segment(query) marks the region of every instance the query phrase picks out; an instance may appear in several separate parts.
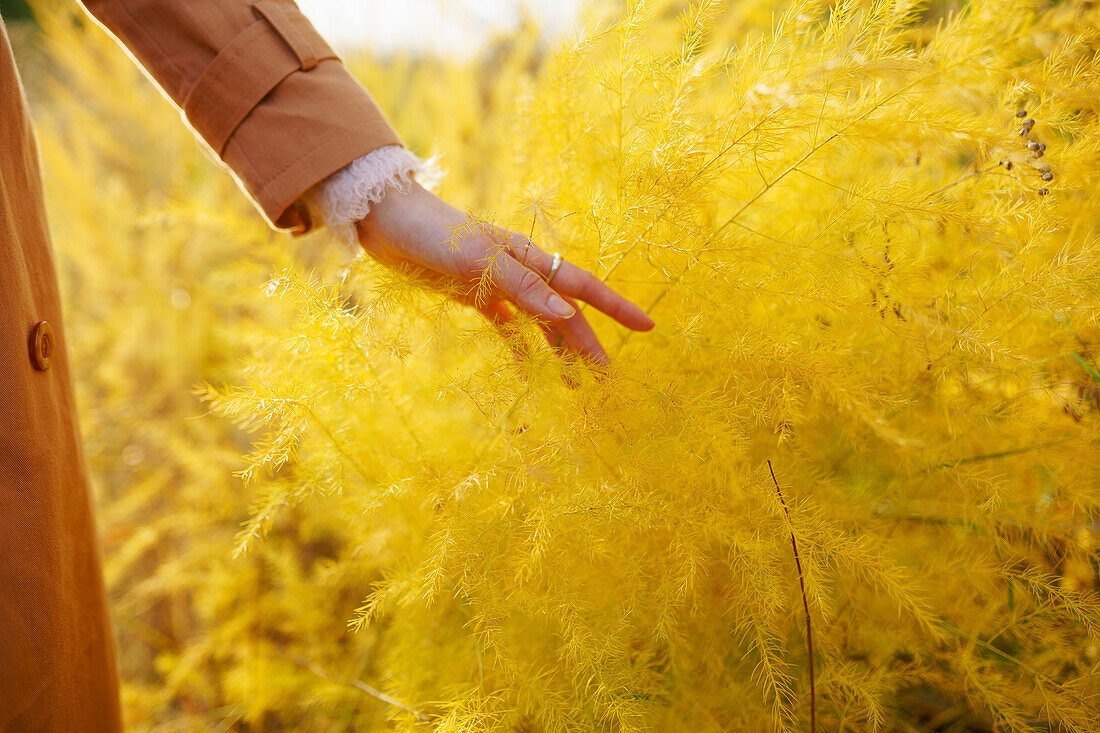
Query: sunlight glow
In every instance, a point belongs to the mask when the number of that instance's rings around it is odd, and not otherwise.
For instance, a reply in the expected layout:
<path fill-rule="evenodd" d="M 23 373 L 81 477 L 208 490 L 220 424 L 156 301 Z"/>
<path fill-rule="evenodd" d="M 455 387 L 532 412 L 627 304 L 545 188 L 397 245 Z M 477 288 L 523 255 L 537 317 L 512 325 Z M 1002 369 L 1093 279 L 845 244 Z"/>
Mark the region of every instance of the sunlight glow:
<path fill-rule="evenodd" d="M 548 37 L 557 36 L 573 28 L 581 0 L 403 0 L 396 2 L 341 0 L 300 0 L 299 6 L 335 48 L 346 51 L 366 47 L 380 53 L 400 52 L 423 53 L 464 57 L 475 53 L 494 33 L 515 28 L 525 11 L 544 25 Z"/>

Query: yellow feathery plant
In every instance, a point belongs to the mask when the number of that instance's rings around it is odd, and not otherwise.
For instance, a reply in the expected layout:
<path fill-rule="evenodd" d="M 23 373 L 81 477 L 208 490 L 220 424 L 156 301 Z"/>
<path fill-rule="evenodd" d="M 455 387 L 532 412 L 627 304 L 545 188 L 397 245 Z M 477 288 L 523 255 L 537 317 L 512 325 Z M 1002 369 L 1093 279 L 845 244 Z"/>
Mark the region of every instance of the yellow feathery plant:
<path fill-rule="evenodd" d="M 440 729 L 803 729 L 813 704 L 827 727 L 896 727 L 938 717 L 963 725 L 1088 730 L 1095 721 L 1096 601 L 1091 524 L 1095 509 L 1095 248 L 1096 64 L 1088 27 L 1041 50 L 1030 36 L 1049 19 L 1016 3 L 981 2 L 924 35 L 918 9 L 891 3 L 809 3 L 789 9 L 768 32 L 733 46 L 716 33 L 719 3 L 691 6 L 673 22 L 642 3 L 562 49 L 533 77 L 521 78 L 499 208 L 510 226 L 526 230 L 647 304 L 661 328 L 645 337 L 600 329 L 617 363 L 604 381 L 538 352 L 516 363 L 464 315 L 435 314 L 372 266 L 353 266 L 341 288 L 288 272 L 273 283 L 309 325 L 256 359 L 249 382 L 211 397 L 220 412 L 266 425 L 265 447 L 253 456 L 254 471 L 277 465 L 276 505 L 336 492 L 367 518 L 353 538 L 379 574 L 353 626 L 383 634 L 380 662 L 392 693 Z M 816 699 L 811 702 L 798 579 L 816 629 Z M 764 465 L 768 459 L 792 499 L 789 514 Z M 938 712 L 918 712 L 915 701 L 930 691 Z M 416 726 L 418 715 L 397 709 L 394 718 Z M 255 517 L 274 521 L 270 497 Z M 800 579 L 788 543 L 800 546 Z"/>
<path fill-rule="evenodd" d="M 46 22 L 46 42 L 66 85 L 42 91 L 38 113 L 54 220 L 104 530 L 131 726 L 319 730 L 1093 730 L 1097 727 L 1100 602 L 1096 596 L 1099 402 L 1100 41 L 1095 4 L 975 0 L 962 9 L 855 1 L 794 3 L 636 2 L 593 9 L 589 29 L 549 54 L 526 28 L 473 63 L 400 59 L 352 64 L 419 154 L 442 153 L 443 195 L 582 264 L 647 308 L 658 329 L 628 334 L 595 313 L 591 320 L 614 361 L 605 377 L 554 358 L 528 321 L 508 344 L 477 317 L 362 257 L 348 263 L 323 236 L 298 243 L 268 234 L 119 51 L 62 18 Z M 253 435 L 237 434 L 188 392 L 198 382 L 198 396 Z"/>

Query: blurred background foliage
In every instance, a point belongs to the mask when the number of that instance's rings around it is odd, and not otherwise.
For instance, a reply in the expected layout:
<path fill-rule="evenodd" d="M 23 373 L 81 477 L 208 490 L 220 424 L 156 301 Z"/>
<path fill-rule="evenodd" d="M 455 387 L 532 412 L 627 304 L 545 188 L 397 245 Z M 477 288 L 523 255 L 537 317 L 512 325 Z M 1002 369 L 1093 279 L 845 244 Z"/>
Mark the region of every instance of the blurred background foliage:
<path fill-rule="evenodd" d="M 1100 491 L 1098 324 L 1100 188 L 1098 9 L 1093 1 L 909 5 L 855 2 L 696 4 L 666 0 L 643 5 L 593 4 L 587 34 L 549 49 L 532 25 L 496 39 L 472 61 L 403 56 L 348 59 L 415 153 L 442 155 L 444 198 L 559 249 L 647 306 L 659 329 L 632 337 L 593 317 L 616 366 L 604 381 L 551 357 L 527 323 L 510 346 L 474 317 L 343 249 L 323 233 L 295 239 L 271 231 L 129 58 L 70 3 L 36 2 L 37 24 L 13 31 L 38 133 L 119 649 L 126 719 L 132 730 L 808 730 L 811 701 L 821 730 L 1096 730 L 1098 690 L 1097 507 Z M 816 647 L 810 659 L 791 535 L 797 539 Z"/>

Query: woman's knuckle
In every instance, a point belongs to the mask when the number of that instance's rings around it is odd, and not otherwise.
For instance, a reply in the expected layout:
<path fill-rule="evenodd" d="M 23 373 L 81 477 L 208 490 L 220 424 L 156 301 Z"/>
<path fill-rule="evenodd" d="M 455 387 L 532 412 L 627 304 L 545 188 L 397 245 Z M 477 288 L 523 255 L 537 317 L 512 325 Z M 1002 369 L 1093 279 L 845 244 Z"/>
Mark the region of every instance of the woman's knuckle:
<path fill-rule="evenodd" d="M 518 284 L 518 289 L 520 293 L 530 294 L 538 290 L 541 283 L 541 279 L 537 274 L 530 270 L 525 270 L 521 275 Z"/>

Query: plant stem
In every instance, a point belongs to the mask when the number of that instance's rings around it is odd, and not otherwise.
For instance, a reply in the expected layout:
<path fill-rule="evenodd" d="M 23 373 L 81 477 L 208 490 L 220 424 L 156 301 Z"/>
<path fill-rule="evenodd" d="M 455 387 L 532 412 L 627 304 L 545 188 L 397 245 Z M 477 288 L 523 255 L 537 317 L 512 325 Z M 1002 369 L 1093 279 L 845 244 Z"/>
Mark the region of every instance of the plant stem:
<path fill-rule="evenodd" d="M 810 701 L 810 733 L 816 733 L 816 703 L 814 665 L 814 657 L 811 620 L 800 557 L 793 529 L 793 526 L 790 531 L 791 542 L 798 575 L 806 622 L 806 641 L 809 663 Z M 790 511 L 774 472 L 770 458 L 767 463 L 777 493 L 789 524 L 791 523 Z"/>
<path fill-rule="evenodd" d="M 411 714 L 420 722 L 430 722 L 431 718 L 426 714 L 392 697 L 368 684 L 357 679 L 345 679 L 332 674 L 314 662 L 299 656 L 293 660 L 300 666 L 325 679 L 341 684 L 356 688 L 379 700 Z"/>

